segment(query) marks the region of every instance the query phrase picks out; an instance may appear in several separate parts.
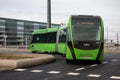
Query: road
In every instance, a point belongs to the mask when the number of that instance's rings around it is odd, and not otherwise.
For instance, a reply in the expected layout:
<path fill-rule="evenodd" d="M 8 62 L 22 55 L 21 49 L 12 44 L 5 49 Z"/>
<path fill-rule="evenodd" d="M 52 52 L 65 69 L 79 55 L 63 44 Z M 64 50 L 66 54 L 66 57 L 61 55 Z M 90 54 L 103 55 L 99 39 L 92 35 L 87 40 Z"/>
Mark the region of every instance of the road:
<path fill-rule="evenodd" d="M 70 64 L 66 63 L 65 58 L 63 56 L 59 55 L 56 54 L 55 57 L 56 55 L 56 60 L 55 62 L 43 65 L 36 66 L 32 67 L 17 69 L 12 70 L 0 71 L 0 80 L 120 80 L 120 53 L 105 53 L 104 59 L 102 63 L 100 64 L 79 64 L 81 63 L 77 64 Z"/>

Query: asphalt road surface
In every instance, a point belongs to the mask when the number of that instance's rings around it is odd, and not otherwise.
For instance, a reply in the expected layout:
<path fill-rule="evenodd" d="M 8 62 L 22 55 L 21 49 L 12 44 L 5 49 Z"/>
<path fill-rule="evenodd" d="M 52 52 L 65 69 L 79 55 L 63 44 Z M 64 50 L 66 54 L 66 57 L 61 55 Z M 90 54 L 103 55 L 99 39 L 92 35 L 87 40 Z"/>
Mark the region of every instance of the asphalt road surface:
<path fill-rule="evenodd" d="M 66 62 L 64 57 L 60 55 L 55 55 L 56 57 L 56 61 L 52 63 L 36 66 L 32 67 L 17 69 L 12 70 L 0 71 L 0 80 L 120 80 L 120 53 L 105 53 L 104 59 L 102 63 L 100 64 L 80 64 L 82 63 L 76 64 L 70 64 L 66 63 Z"/>

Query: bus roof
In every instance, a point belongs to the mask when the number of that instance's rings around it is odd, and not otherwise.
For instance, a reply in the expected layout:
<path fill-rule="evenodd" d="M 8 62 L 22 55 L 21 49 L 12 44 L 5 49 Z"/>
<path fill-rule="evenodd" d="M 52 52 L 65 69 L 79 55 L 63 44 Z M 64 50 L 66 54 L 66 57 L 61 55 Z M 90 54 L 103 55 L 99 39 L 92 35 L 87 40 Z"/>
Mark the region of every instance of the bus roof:
<path fill-rule="evenodd" d="M 67 28 L 68 26 L 65 24 L 59 27 L 55 27 L 46 29 L 42 29 L 33 31 L 32 35 L 33 34 L 42 34 L 54 32 L 57 32 L 58 30 L 62 30 Z"/>
<path fill-rule="evenodd" d="M 40 34 L 41 33 L 42 34 L 52 32 L 57 32 L 59 28 L 60 27 L 56 27 L 54 28 L 42 29 L 34 31 L 32 34 Z"/>
<path fill-rule="evenodd" d="M 90 15 L 71 15 L 72 18 L 102 18 L 100 16 Z"/>

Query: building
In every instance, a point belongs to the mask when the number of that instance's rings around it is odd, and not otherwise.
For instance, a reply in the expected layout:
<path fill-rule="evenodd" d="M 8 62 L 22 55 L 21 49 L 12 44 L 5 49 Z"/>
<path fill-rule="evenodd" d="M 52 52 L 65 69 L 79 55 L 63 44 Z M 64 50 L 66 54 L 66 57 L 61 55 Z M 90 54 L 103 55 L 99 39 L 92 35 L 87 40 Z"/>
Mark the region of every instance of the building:
<path fill-rule="evenodd" d="M 104 47 L 114 47 L 115 46 L 115 42 L 112 41 L 114 40 L 109 39 L 105 39 L 104 42 Z"/>
<path fill-rule="evenodd" d="M 22 20 L 15 19 L 5 18 L 0 18 L 0 46 L 11 45 L 29 45 L 31 38 L 30 40 L 31 36 L 31 35 L 34 30 L 43 29 L 47 27 L 47 23 L 39 22 L 32 21 Z M 51 27 L 57 26 L 56 27 L 61 26 L 58 24 L 52 24 Z"/>

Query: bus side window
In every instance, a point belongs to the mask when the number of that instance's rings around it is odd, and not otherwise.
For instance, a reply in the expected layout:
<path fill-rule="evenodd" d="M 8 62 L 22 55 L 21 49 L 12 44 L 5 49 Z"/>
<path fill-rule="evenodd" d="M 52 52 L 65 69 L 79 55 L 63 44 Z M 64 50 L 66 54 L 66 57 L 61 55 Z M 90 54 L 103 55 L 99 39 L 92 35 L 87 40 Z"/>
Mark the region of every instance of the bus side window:
<path fill-rule="evenodd" d="M 36 39 L 36 41 L 39 41 L 39 35 Z"/>
<path fill-rule="evenodd" d="M 67 40 L 65 41 L 70 41 L 71 38 L 70 33 L 70 27 L 68 27 L 66 33 L 66 38 Z"/>
<path fill-rule="evenodd" d="M 96 36 L 96 40 L 100 40 L 100 36 L 101 30 L 101 26 L 99 26 Z"/>
<path fill-rule="evenodd" d="M 65 43 L 66 41 L 66 32 L 63 30 L 61 30 L 59 36 L 59 42 L 61 43 Z"/>
<path fill-rule="evenodd" d="M 56 41 L 56 32 L 51 32 L 53 33 L 48 33 L 47 36 L 47 43 L 55 43 Z"/>
<path fill-rule="evenodd" d="M 32 43 L 38 43 L 39 41 L 39 36 L 40 35 L 36 34 L 32 36 Z"/>

